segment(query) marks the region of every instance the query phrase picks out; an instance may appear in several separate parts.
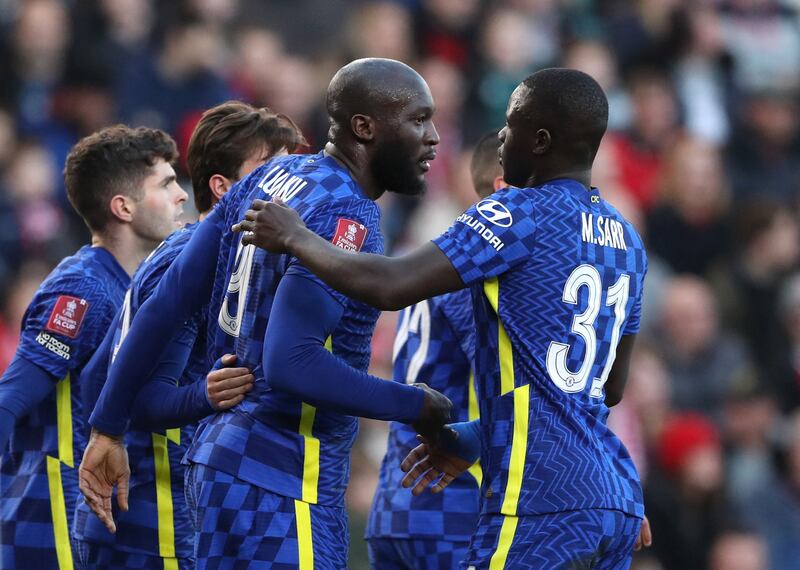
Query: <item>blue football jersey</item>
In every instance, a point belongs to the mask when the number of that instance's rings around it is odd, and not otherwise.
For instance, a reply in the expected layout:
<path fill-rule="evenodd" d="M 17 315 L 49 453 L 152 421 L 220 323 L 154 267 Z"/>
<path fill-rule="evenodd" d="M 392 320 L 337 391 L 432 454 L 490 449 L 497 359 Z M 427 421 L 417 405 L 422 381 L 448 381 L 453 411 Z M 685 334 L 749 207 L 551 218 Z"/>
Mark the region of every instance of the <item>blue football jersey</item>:
<path fill-rule="evenodd" d="M 171 429 L 156 433 L 133 429 L 124 434 L 131 470 L 128 512 L 114 512 L 118 532 L 112 535 L 92 512 L 83 497 L 79 498 L 73 533 L 77 539 L 109 545 L 119 550 L 171 558 L 187 558 L 192 556 L 194 532 L 183 489 L 185 467 L 180 463 L 195 432 L 195 424 L 178 429 Z M 139 307 L 149 298 L 164 274 L 189 240 L 197 224 L 195 223 L 173 233 L 152 252 L 138 268 L 126 293 L 109 360 L 110 364 L 123 341 Z M 201 312 L 183 326 L 179 339 L 181 343 L 192 347 L 190 358 L 178 384 L 183 385 L 204 380 L 208 369 L 205 339 L 205 310 Z"/>
<path fill-rule="evenodd" d="M 394 348 L 393 380 L 405 383 L 424 382 L 449 398 L 453 404 L 451 414 L 454 422 L 478 419 L 478 407 L 472 372 L 475 332 L 471 295 L 468 288 L 426 300 L 400 312 Z M 368 522 L 367 537 L 422 538 L 464 542 L 469 540 L 476 529 L 479 509 L 480 464 L 476 464 L 439 494 L 424 493 L 416 498 L 400 484 L 404 476 L 399 466 L 410 450 L 417 446 L 416 431 L 409 425 L 391 421 L 386 457 L 382 462 L 379 481 Z"/>
<path fill-rule="evenodd" d="M 283 275 L 300 275 L 321 284 L 344 308 L 343 316 L 327 342 L 329 350 L 355 368 L 366 371 L 369 362 L 371 337 L 379 312 L 330 289 L 291 256 L 270 254 L 253 246 L 242 246 L 240 236 L 229 229 L 240 220 L 254 199 L 281 198 L 296 210 L 311 230 L 346 250 L 382 253 L 383 241 L 379 226 L 380 213 L 377 205 L 366 197 L 345 168 L 321 153 L 314 155 L 292 155 L 271 160 L 239 182 L 223 198 L 208 221 L 220 224 L 222 238 L 209 316 L 209 348 L 213 357 L 235 351 L 238 365 L 250 367 L 256 378 L 254 388 L 234 411 L 216 415 L 201 426 L 187 456 L 188 460 L 206 465 L 273 492 L 310 503 L 341 506 L 349 475 L 350 450 L 357 432 L 357 420 L 353 417 L 321 410 L 283 392 L 271 390 L 261 364 L 264 338 L 275 291 Z"/>
<path fill-rule="evenodd" d="M 604 388 L 621 336 L 638 332 L 643 284 L 647 263 L 643 243 L 634 228 L 593 189 L 589 190 L 573 180 L 561 179 L 532 188 L 505 188 L 467 210 L 446 233 L 434 240 L 472 291 L 476 322 L 475 367 L 482 430 L 483 512 L 522 515 L 595 508 L 617 509 L 635 516 L 643 516 L 641 487 L 635 467 L 622 443 L 606 426 L 608 410 L 604 402 Z"/>
<path fill-rule="evenodd" d="M 46 565 L 57 557 L 59 564 L 72 563 L 69 538 L 69 525 L 78 493 L 77 467 L 87 434 L 80 398 L 80 378 L 82 369 L 104 337 L 123 299 L 130 277 L 106 249 L 86 246 L 59 264 L 39 287 L 23 318 L 18 354 L 45 370 L 57 381 L 53 392 L 17 423 L 7 448 L 0 459 L 0 533 L 3 545 L 1 567 L 25 567 L 34 559 Z"/>

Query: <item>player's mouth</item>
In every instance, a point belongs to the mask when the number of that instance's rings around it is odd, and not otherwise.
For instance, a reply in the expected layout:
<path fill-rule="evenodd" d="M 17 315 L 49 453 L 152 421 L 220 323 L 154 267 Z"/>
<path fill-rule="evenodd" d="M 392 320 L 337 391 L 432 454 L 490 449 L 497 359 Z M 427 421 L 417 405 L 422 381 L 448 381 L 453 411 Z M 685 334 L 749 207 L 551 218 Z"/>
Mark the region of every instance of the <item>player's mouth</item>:
<path fill-rule="evenodd" d="M 436 152 L 430 152 L 423 156 L 418 162 L 420 169 L 425 173 L 429 172 L 430 166 L 430 162 L 436 158 Z"/>

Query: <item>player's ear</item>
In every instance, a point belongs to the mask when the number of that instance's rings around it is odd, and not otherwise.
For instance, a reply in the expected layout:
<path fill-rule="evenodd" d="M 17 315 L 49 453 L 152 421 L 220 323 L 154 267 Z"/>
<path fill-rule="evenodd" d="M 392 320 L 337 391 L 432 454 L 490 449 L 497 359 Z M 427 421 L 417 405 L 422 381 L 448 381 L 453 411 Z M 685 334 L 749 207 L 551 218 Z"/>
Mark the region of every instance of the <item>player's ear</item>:
<path fill-rule="evenodd" d="M 121 222 L 130 223 L 133 219 L 135 208 L 134 200 L 127 196 L 121 194 L 117 194 L 112 197 L 110 201 L 109 208 L 112 216 Z"/>
<path fill-rule="evenodd" d="M 375 123 L 371 116 L 360 114 L 352 115 L 351 122 L 351 129 L 357 140 L 361 142 L 372 141 L 375 135 Z"/>
<path fill-rule="evenodd" d="M 533 146 L 532 150 L 534 154 L 541 155 L 548 151 L 552 142 L 551 135 L 547 129 L 538 129 L 534 137 Z"/>
<path fill-rule="evenodd" d="M 209 188 L 216 201 L 220 200 L 233 184 L 227 177 L 219 174 L 213 174 L 209 180 Z"/>
<path fill-rule="evenodd" d="M 504 176 L 498 176 L 494 179 L 493 183 L 493 187 L 495 191 L 510 186 L 505 181 L 503 177 Z"/>

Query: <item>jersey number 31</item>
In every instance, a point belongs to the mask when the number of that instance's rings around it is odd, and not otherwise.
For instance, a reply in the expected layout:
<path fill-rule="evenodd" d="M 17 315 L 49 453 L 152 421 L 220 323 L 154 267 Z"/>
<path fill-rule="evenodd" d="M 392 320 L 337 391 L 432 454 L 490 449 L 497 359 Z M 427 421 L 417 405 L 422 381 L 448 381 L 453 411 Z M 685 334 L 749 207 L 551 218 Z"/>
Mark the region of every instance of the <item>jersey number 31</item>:
<path fill-rule="evenodd" d="M 566 361 L 571 345 L 554 341 L 550 343 L 547 353 L 546 364 L 549 376 L 556 386 L 566 393 L 576 393 L 584 390 L 593 367 L 597 353 L 597 336 L 595 330 L 595 322 L 601 309 L 602 283 L 600 273 L 594 266 L 583 264 L 574 269 L 566 281 L 561 301 L 577 306 L 579 290 L 586 286 L 588 294 L 588 304 L 583 312 L 574 316 L 570 331 L 582 338 L 585 344 L 585 350 L 582 363 L 577 371 L 570 370 Z M 599 378 L 593 379 L 590 397 L 602 398 L 603 387 L 607 380 L 616 356 L 616 350 L 625 316 L 625 309 L 629 296 L 630 276 L 623 273 L 607 292 L 605 305 L 614 308 L 614 321 L 611 333 L 610 346 L 606 363 Z"/>

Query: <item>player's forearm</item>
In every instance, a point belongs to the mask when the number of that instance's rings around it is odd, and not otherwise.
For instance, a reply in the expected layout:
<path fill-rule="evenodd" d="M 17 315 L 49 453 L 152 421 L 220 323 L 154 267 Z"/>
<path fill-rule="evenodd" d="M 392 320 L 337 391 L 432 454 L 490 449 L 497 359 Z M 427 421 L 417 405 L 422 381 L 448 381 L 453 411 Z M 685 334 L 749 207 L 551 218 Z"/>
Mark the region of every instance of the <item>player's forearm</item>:
<path fill-rule="evenodd" d="M 363 253 L 354 254 L 337 247 L 309 230 L 302 228 L 287 238 L 286 245 L 290 252 L 302 262 L 307 268 L 333 288 L 348 296 L 382 310 L 398 310 L 434 296 L 463 288 L 464 284 L 448 260 L 435 245 L 429 243 L 408 255 L 395 257 Z"/>
<path fill-rule="evenodd" d="M 119 435 L 125 432 L 131 415 L 131 406 L 143 384 L 143 380 L 150 378 L 171 342 L 186 321 L 205 304 L 210 297 L 219 245 L 219 230 L 206 219 L 198 228 L 190 241 L 165 274 L 153 294 L 137 311 L 130 329 L 109 371 L 108 378 L 89 421 L 92 427 L 105 434 Z"/>
<path fill-rule="evenodd" d="M 308 229 L 304 228 L 287 241 L 288 248 L 307 268 L 333 288 L 352 298 L 359 300 L 382 310 L 396 310 L 405 306 L 396 296 L 393 285 L 397 282 L 396 260 L 375 254 L 355 254 L 344 250 L 327 241 Z"/>
<path fill-rule="evenodd" d="M 355 369 L 330 353 L 321 345 L 309 345 L 274 346 L 274 350 L 265 352 L 264 370 L 270 387 L 289 393 L 306 402 L 320 408 L 344 414 L 381 420 L 411 423 L 419 418 L 425 397 L 422 390 L 403 384 L 387 381 Z"/>
<path fill-rule="evenodd" d="M 184 386 L 171 385 L 164 382 L 155 382 L 151 381 L 144 386 L 138 395 L 133 405 L 131 419 L 133 425 L 138 428 L 150 431 L 158 431 L 167 429 L 180 428 L 196 422 L 216 412 L 207 398 L 205 383 L 200 381 Z"/>

